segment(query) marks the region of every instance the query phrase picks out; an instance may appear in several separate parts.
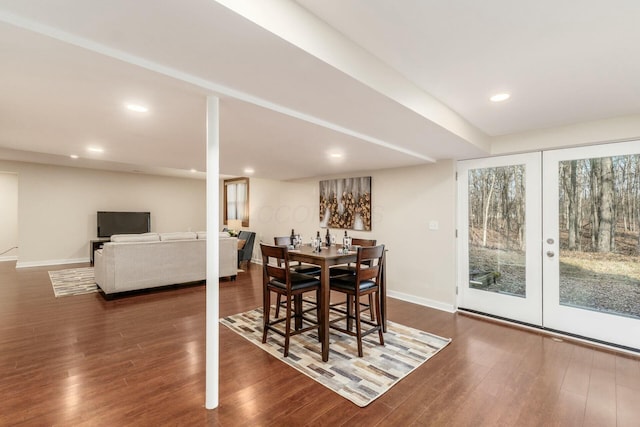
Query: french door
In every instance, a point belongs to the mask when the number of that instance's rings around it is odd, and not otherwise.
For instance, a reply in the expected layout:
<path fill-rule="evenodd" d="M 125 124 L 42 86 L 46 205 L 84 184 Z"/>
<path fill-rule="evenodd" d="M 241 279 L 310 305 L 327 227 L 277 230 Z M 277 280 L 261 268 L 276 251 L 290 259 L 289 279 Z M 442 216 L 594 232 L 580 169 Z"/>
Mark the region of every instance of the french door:
<path fill-rule="evenodd" d="M 640 141 L 550 151 L 543 153 L 544 181 L 543 247 L 544 319 L 545 327 L 640 350 Z"/>
<path fill-rule="evenodd" d="M 459 219 L 458 306 L 464 308 L 640 350 L 640 141 L 630 142 L 458 162 Z"/>
<path fill-rule="evenodd" d="M 539 152 L 520 155 L 497 157 L 458 162 L 458 234 L 459 238 L 458 263 L 459 268 L 458 303 L 460 307 L 536 325 L 542 325 L 542 303 L 540 243 L 541 227 L 540 210 L 541 186 L 541 156 Z"/>

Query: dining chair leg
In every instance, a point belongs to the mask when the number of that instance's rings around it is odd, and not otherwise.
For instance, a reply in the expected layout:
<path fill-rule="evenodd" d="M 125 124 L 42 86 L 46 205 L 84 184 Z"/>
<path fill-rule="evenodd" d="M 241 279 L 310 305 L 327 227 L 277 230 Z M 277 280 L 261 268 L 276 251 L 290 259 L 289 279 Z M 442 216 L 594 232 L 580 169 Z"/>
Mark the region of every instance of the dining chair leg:
<path fill-rule="evenodd" d="M 358 355 L 359 357 L 363 357 L 362 339 L 362 333 L 359 306 L 355 309 L 356 332 L 356 333 L 358 349 Z M 356 304 L 359 305 L 359 302 L 357 298 L 356 299 Z"/>
<path fill-rule="evenodd" d="M 302 295 L 300 294 L 299 294 L 294 296 L 294 315 L 295 321 L 294 326 L 296 331 L 297 330 L 301 329 L 303 325 L 302 321 L 303 303 Z"/>
<path fill-rule="evenodd" d="M 349 332 L 353 329 L 354 301 L 355 298 L 351 295 L 347 295 L 346 300 L 346 312 L 347 310 L 346 328 Z M 356 311 L 358 311 L 359 307 L 355 307 Z M 356 300 L 355 304 L 357 305 L 358 303 Z"/>
<path fill-rule="evenodd" d="M 317 303 L 316 306 L 316 312 L 318 328 L 317 327 L 318 337 L 318 341 L 320 342 L 322 341 L 320 327 L 322 314 L 321 313 L 321 307 L 320 303 L 321 297 L 321 291 L 319 287 L 316 292 L 316 299 Z"/>
<path fill-rule="evenodd" d="M 376 323 L 378 326 L 378 332 L 380 343 L 380 344 L 384 346 L 383 329 L 381 313 L 380 301 L 380 297 L 378 293 L 375 294 L 376 298 L 374 299 L 375 305 L 376 319 Z"/>
<path fill-rule="evenodd" d="M 284 353 L 284 357 L 288 356 L 289 349 L 289 345 L 291 329 L 291 300 L 289 295 L 287 295 L 286 302 L 286 309 L 285 332 L 285 338 Z"/>
<path fill-rule="evenodd" d="M 263 332 L 262 343 L 266 343 L 267 337 L 268 326 L 270 317 L 270 291 L 266 288 L 263 293 Z"/>
<path fill-rule="evenodd" d="M 369 305 L 370 317 L 371 321 L 374 321 L 374 302 L 373 293 L 369 294 Z"/>
<path fill-rule="evenodd" d="M 277 319 L 279 316 L 280 307 L 281 303 L 281 294 L 277 294 L 276 308 L 275 313 L 275 318 Z"/>

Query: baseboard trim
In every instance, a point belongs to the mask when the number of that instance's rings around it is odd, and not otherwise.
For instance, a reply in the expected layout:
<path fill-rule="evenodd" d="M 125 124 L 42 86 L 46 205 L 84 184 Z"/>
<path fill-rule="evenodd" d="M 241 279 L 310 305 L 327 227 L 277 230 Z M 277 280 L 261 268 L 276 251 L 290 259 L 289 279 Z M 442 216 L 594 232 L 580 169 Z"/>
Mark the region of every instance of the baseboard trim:
<path fill-rule="evenodd" d="M 85 258 L 69 259 L 45 260 L 39 261 L 28 261 L 24 262 L 18 261 L 16 264 L 16 268 L 25 268 L 46 266 L 55 265 L 74 264 L 83 263 L 87 263 L 90 261 L 88 257 Z"/>
<path fill-rule="evenodd" d="M 1 256 L 0 258 L 0 262 L 17 261 L 18 259 L 18 257 L 16 256 Z"/>
<path fill-rule="evenodd" d="M 638 357 L 640 354 L 640 349 L 638 349 L 591 339 L 566 332 L 545 328 L 540 326 L 532 325 L 503 318 L 462 308 L 457 311 L 460 315 L 478 318 L 487 321 L 502 324 L 506 326 L 524 330 L 549 336 L 558 340 L 563 341 L 564 340 L 588 346 L 615 352 L 622 353 Z"/>
<path fill-rule="evenodd" d="M 455 313 L 456 311 L 455 307 L 451 304 L 447 304 L 439 301 L 433 300 L 426 298 L 417 297 L 413 295 L 387 290 L 387 296 L 404 301 L 439 310 L 444 311 L 450 313 Z"/>
<path fill-rule="evenodd" d="M 439 301 L 433 300 L 426 298 L 417 297 L 413 295 L 392 291 L 387 290 L 387 296 L 404 301 L 427 307 L 450 313 L 456 313 L 455 305 L 443 303 Z M 256 264 L 262 265 L 262 259 L 252 260 Z"/>

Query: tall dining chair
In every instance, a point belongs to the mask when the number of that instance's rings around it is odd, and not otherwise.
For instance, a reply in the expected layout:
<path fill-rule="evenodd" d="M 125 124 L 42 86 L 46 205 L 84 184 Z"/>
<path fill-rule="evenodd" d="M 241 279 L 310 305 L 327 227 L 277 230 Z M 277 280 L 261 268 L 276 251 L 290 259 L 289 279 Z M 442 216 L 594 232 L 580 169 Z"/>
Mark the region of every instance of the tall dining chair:
<path fill-rule="evenodd" d="M 296 265 L 290 266 L 293 271 L 297 273 L 306 274 L 314 276 L 318 276 L 322 270 L 319 266 L 307 264 L 303 264 L 299 261 Z M 291 244 L 291 236 L 282 236 L 280 237 L 274 237 L 274 245 L 279 246 L 287 246 Z"/>
<path fill-rule="evenodd" d="M 290 266 L 291 270 L 296 273 L 306 274 L 313 276 L 319 276 L 321 272 L 320 266 L 305 264 L 298 262 L 297 265 Z M 274 244 L 277 246 L 288 246 L 291 242 L 291 236 L 282 236 L 280 237 L 274 237 Z M 280 309 L 282 303 L 280 294 L 278 294 L 277 299 L 275 317 L 277 318 L 279 317 Z M 305 300 L 305 302 L 311 303 L 315 305 L 318 302 L 311 300 Z"/>
<path fill-rule="evenodd" d="M 316 328 L 320 338 L 320 312 L 319 305 L 312 309 L 303 310 L 302 303 L 302 295 L 309 292 L 315 292 L 316 300 L 320 302 L 320 280 L 313 276 L 292 272 L 289 265 L 287 246 L 275 246 L 267 245 L 260 243 L 263 265 L 263 337 L 262 342 L 266 343 L 268 331 L 270 330 L 284 337 L 284 356 L 288 357 L 290 337 Z M 280 297 L 284 297 L 286 304 L 286 314 L 284 318 L 271 320 L 270 316 L 271 308 L 271 292 L 275 292 Z M 310 325 L 292 330 L 291 321 L 297 319 Z M 316 310 L 316 320 L 309 318 L 306 313 L 312 310 Z M 284 332 L 275 326 L 281 322 L 285 322 Z M 292 310 L 292 303 L 295 299 L 295 310 Z"/>
<path fill-rule="evenodd" d="M 349 264 L 345 265 L 340 265 L 330 268 L 330 276 L 333 277 L 343 275 L 354 275 L 356 270 L 355 264 Z M 372 239 L 352 238 L 352 246 L 358 246 L 367 247 L 376 246 L 378 240 Z M 358 301 L 360 307 L 362 311 L 370 310 L 370 318 L 373 319 L 373 296 L 374 295 L 370 294 L 368 304 Z"/>
<path fill-rule="evenodd" d="M 362 337 L 377 331 L 381 345 L 384 345 L 383 330 L 380 305 L 380 290 L 381 270 L 384 253 L 384 245 L 369 247 L 358 247 L 355 275 L 343 275 L 330 278 L 330 290 L 343 293 L 347 295 L 347 304 L 346 311 L 334 306 L 330 309 L 340 312 L 342 316 L 330 322 L 331 327 L 341 332 L 357 337 L 358 357 L 363 357 Z M 361 311 L 357 306 L 360 296 L 373 295 L 372 302 L 375 315 L 371 320 L 361 319 Z M 355 320 L 356 329 L 354 333 L 349 326 L 349 320 Z M 347 325 L 344 329 L 335 323 L 345 320 Z M 372 326 L 363 332 L 362 324 Z M 356 310 L 351 310 L 351 304 L 356 301 Z"/>

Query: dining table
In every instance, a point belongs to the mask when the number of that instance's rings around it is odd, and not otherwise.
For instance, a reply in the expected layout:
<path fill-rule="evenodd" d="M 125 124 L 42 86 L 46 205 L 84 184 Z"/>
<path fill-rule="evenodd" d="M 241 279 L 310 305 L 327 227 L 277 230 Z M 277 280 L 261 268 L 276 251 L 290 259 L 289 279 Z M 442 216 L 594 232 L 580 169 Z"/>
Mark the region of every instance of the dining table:
<path fill-rule="evenodd" d="M 322 353 L 322 359 L 325 363 L 329 358 L 329 334 L 330 290 L 330 267 L 342 264 L 355 263 L 357 259 L 357 250 L 354 248 L 344 253 L 342 249 L 342 245 L 337 244 L 329 246 L 323 246 L 320 251 L 315 251 L 311 245 L 302 245 L 294 249 L 288 249 L 288 257 L 290 261 L 296 261 L 319 266 L 321 270 L 320 278 L 321 284 L 320 313 L 320 337 Z M 379 295 L 380 300 L 381 318 L 383 326 L 383 331 L 386 331 L 386 296 L 384 256 L 381 268 L 381 275 Z"/>

